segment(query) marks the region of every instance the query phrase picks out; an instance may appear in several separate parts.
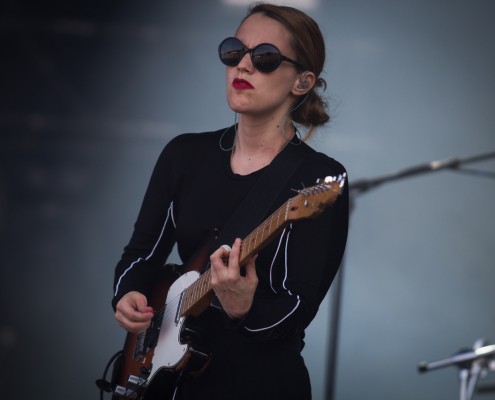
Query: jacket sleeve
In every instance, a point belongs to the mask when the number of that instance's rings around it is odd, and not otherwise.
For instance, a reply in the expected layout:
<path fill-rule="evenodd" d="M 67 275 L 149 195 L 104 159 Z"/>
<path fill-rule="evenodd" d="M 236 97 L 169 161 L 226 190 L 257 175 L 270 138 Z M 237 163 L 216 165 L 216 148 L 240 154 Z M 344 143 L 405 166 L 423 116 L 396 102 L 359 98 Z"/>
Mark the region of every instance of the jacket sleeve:
<path fill-rule="evenodd" d="M 347 238 L 349 209 L 348 186 L 346 181 L 341 194 L 333 205 L 329 207 L 317 218 L 294 222 L 285 229 L 276 243 L 270 246 L 269 251 L 259 256 L 259 274 L 265 274 L 265 281 L 270 283 L 258 288 L 252 308 L 245 319 L 236 326 L 256 340 L 269 340 L 301 334 L 315 316 L 338 270 L 343 257 Z"/>
<path fill-rule="evenodd" d="M 116 304 L 124 294 L 130 291 L 138 291 L 144 294 L 149 298 L 155 278 L 169 255 L 175 243 L 174 200 L 174 191 L 177 184 L 176 180 L 177 168 L 174 159 L 174 149 L 175 143 L 173 139 L 162 151 L 156 163 L 147 188 L 134 228 L 130 241 L 125 247 L 122 256 L 115 269 L 112 305 L 115 309 Z"/>

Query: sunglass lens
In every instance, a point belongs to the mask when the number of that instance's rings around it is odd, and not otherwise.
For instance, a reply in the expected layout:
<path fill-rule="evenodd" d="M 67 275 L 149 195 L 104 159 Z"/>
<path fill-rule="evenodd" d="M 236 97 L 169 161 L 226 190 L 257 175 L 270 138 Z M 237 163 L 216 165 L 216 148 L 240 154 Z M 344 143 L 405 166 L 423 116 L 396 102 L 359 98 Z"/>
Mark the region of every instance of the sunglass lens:
<path fill-rule="evenodd" d="M 220 44 L 219 49 L 219 56 L 222 62 L 223 63 L 228 66 L 237 66 L 245 53 L 245 50 L 243 45 L 238 39 L 234 38 L 227 38 Z"/>
<path fill-rule="evenodd" d="M 276 70 L 282 61 L 282 55 L 276 47 L 270 44 L 260 44 L 253 49 L 251 53 L 251 59 L 254 66 L 259 71 L 267 73 Z M 220 59 L 222 63 L 228 66 L 237 66 L 248 50 L 238 38 L 230 37 L 221 42 L 218 49 Z"/>
<path fill-rule="evenodd" d="M 281 55 L 277 48 L 271 45 L 267 44 L 263 44 L 256 47 L 253 52 L 252 56 L 252 60 L 253 64 L 259 71 L 264 72 L 271 72 L 278 68 L 282 61 Z"/>

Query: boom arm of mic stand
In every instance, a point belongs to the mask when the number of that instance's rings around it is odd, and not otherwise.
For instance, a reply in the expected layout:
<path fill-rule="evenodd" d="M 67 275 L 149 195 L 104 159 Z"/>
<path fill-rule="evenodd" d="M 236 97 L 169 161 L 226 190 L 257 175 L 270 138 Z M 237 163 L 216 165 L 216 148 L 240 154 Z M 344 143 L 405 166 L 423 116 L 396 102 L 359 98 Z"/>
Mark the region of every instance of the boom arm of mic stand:
<path fill-rule="evenodd" d="M 454 157 L 444 160 L 432 161 L 432 162 L 411 167 L 403 170 L 396 173 L 370 179 L 363 179 L 355 181 L 349 185 L 349 189 L 352 194 L 359 193 L 363 193 L 384 183 L 425 173 L 432 172 L 448 168 L 452 169 L 456 169 L 465 164 L 484 160 L 488 159 L 495 158 L 495 152 L 491 152 L 462 159 Z"/>
<path fill-rule="evenodd" d="M 495 345 L 490 345 L 481 347 L 471 351 L 460 353 L 444 359 L 431 362 L 423 362 L 419 363 L 418 367 L 418 371 L 422 373 L 432 370 L 453 365 L 459 365 L 473 361 L 482 358 L 487 358 L 491 356 L 495 355 Z"/>
<path fill-rule="evenodd" d="M 434 161 L 426 164 L 422 164 L 408 168 L 393 174 L 390 174 L 375 178 L 357 180 L 348 187 L 353 192 L 363 192 L 387 182 L 397 180 L 408 177 L 447 168 L 457 168 L 460 162 L 458 158 L 454 157 L 446 160 L 438 161 Z"/>

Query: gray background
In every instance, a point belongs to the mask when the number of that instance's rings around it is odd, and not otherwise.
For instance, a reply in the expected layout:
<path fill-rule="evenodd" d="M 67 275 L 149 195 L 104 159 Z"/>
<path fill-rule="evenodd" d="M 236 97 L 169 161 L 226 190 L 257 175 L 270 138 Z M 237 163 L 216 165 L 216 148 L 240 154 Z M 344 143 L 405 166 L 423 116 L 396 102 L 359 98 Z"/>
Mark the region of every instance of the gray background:
<path fill-rule="evenodd" d="M 110 303 L 114 265 L 127 241 L 157 155 L 170 138 L 182 132 L 214 129 L 234 123 L 224 97 L 224 68 L 217 59 L 216 48 L 221 39 L 232 34 L 247 8 L 212 0 L 172 2 L 86 2 L 78 7 L 69 2 L 6 2 L 0 15 L 1 70 L 0 83 L 0 301 L 0 397 L 15 399 L 40 398 L 86 400 L 99 396 L 93 381 L 101 375 L 109 357 L 122 347 L 124 334 L 113 319 Z M 495 339 L 494 236 L 495 182 L 493 178 L 446 170 L 389 183 L 355 198 L 343 278 L 335 399 L 452 399 L 458 397 L 457 368 L 449 367 L 422 375 L 416 371 L 418 362 L 445 358 L 481 338 Z M 384 176 L 413 166 L 457 156 L 463 159 L 495 150 L 495 45 L 495 4 L 492 0 L 456 1 L 315 0 L 307 11 L 319 22 L 328 46 L 325 74 L 333 122 L 319 132 L 310 144 L 346 164 L 351 180 Z M 305 357 L 312 376 L 315 400 L 325 399 L 332 289 L 307 333 Z M 494 160 L 465 166 L 495 173 Z M 493 382 L 492 372 L 480 384 Z M 479 398 L 494 398 L 494 392 Z"/>

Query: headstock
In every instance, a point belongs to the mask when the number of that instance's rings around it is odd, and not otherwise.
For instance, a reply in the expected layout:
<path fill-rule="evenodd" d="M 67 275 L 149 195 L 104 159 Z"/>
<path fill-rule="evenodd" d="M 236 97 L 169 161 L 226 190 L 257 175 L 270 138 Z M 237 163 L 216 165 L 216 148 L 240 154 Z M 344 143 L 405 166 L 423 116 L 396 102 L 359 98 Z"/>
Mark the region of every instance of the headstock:
<path fill-rule="evenodd" d="M 340 194 L 345 183 L 346 177 L 345 173 L 336 177 L 329 176 L 321 180 L 317 181 L 316 185 L 296 191 L 299 193 L 288 201 L 287 220 L 293 221 L 301 219 L 315 217 L 321 213 L 326 207 L 333 204 Z"/>

